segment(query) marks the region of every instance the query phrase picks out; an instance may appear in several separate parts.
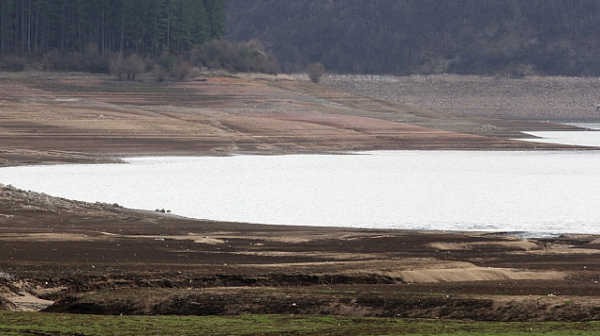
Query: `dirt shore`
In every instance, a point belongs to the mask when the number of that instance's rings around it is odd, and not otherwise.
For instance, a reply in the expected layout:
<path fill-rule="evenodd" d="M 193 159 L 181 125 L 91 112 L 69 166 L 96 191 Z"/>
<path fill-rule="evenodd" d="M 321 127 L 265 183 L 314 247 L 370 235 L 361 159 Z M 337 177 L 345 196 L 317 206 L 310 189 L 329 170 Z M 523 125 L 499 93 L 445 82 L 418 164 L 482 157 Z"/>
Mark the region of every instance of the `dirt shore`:
<path fill-rule="evenodd" d="M 558 320 L 579 321 L 600 319 L 600 237 L 586 235 L 540 239 L 524 239 L 506 234 L 431 232 L 271 226 L 191 220 L 150 212 L 135 211 L 108 204 L 89 204 L 61 199 L 0 185 L 0 292 L 4 309 L 107 314 L 192 314 L 197 315 L 255 313 L 328 314 L 358 316 L 437 317 L 503 321 Z"/>
<path fill-rule="evenodd" d="M 328 314 L 356 316 L 390 316 L 514 321 L 551 320 L 579 321 L 600 319 L 600 237 L 586 235 L 527 240 L 510 234 L 431 232 L 271 226 L 191 220 L 163 214 L 125 209 L 115 204 L 87 204 L 0 185 L 0 306 L 6 309 L 109 314 L 229 314 L 252 313 Z M 132 155 L 226 155 L 234 153 L 272 154 L 384 149 L 569 149 L 565 146 L 514 141 L 520 130 L 574 129 L 566 125 L 482 116 L 458 116 L 407 105 L 390 99 L 369 97 L 288 77 L 200 77 L 185 83 L 118 82 L 109 77 L 74 74 L 31 73 L 27 74 L 0 74 L 0 166 L 76 162 L 105 162 Z"/>
<path fill-rule="evenodd" d="M 236 153 L 251 153 L 270 154 L 335 152 L 353 150 L 432 149 L 558 149 L 562 146 L 522 142 L 509 139 L 528 137 L 518 132 L 524 130 L 567 130 L 575 127 L 557 124 L 472 116 L 459 117 L 394 101 L 355 94 L 325 85 L 317 85 L 290 77 L 201 77 L 182 83 L 120 82 L 111 77 L 97 75 L 38 73 L 0 74 L 0 166 L 47 163 L 84 162 L 106 162 L 125 156 L 144 155 L 226 155 Z"/>

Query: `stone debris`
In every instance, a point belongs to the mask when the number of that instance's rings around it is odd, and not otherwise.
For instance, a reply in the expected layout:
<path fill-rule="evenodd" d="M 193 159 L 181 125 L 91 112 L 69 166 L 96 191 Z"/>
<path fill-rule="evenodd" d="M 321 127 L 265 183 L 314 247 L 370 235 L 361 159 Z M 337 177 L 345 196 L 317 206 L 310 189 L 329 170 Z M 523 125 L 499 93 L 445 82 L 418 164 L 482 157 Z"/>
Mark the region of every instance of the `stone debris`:
<path fill-rule="evenodd" d="M 117 204 L 110 204 L 98 202 L 94 203 L 89 203 L 51 196 L 44 193 L 41 193 L 19 189 L 11 185 L 0 184 L 0 203 L 8 205 L 4 211 L 9 212 L 23 211 L 60 213 L 67 212 L 96 211 L 103 211 L 118 212 L 122 208 Z M 0 213 L 0 219 L 5 218 L 10 218 L 12 214 L 4 214 Z"/>

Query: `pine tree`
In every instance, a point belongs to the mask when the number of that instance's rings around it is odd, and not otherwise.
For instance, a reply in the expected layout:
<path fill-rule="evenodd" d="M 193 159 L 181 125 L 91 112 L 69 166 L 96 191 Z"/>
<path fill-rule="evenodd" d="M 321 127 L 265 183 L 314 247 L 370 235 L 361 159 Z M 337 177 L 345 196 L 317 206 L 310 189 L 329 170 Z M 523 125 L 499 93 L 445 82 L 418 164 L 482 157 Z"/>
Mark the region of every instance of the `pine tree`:
<path fill-rule="evenodd" d="M 213 38 L 221 38 L 224 34 L 225 21 L 224 1 L 207 0 L 24 0 L 0 0 L 0 54 L 16 53 L 29 54 L 57 51 L 63 53 L 99 53 L 106 55 L 111 52 L 136 53 L 157 57 L 165 53 L 181 54 L 190 50 L 193 46 L 201 44 Z"/>
<path fill-rule="evenodd" d="M 15 8 L 14 0 L 2 0 L 0 3 L 0 49 L 2 53 L 7 53 L 11 51 L 12 44 L 11 42 L 13 35 L 13 24 L 14 22 L 12 16 L 14 14 Z"/>
<path fill-rule="evenodd" d="M 210 39 L 220 39 L 224 37 L 226 32 L 225 23 L 226 25 L 226 19 L 225 4 L 224 0 L 204 0 L 203 2 L 206 9 L 208 10 L 210 27 L 211 27 L 211 32 Z"/>
<path fill-rule="evenodd" d="M 192 45 L 200 45 L 204 43 L 210 39 L 211 35 L 211 27 L 208 15 L 202 0 L 197 0 L 192 3 L 191 10 L 193 13 L 194 20 L 192 30 Z"/>

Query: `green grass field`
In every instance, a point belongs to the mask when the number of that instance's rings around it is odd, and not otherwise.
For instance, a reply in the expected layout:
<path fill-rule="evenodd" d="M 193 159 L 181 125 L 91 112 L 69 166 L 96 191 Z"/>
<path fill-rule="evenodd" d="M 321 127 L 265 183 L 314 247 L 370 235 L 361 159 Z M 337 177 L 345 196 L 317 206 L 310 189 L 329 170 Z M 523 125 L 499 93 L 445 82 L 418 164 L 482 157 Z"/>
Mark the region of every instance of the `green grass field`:
<path fill-rule="evenodd" d="M 243 335 L 247 336 L 262 335 L 337 335 L 341 336 L 366 335 L 540 335 L 556 336 L 561 335 L 600 335 L 600 323 L 501 323 L 471 322 L 436 320 L 408 320 L 394 319 L 300 316 L 260 315 L 225 317 L 193 317 L 169 316 L 151 317 L 129 316 L 107 316 L 29 313 L 0 312 L 0 335 L 15 336 L 35 335 L 110 336 L 152 336 Z"/>

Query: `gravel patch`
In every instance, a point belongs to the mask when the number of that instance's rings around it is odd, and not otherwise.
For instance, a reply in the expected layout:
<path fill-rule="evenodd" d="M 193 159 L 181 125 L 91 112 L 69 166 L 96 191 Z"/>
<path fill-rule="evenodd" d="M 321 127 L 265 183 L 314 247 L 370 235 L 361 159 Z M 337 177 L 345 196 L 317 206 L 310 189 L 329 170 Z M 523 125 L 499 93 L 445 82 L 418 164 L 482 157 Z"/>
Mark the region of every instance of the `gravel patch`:
<path fill-rule="evenodd" d="M 381 76 L 331 75 L 323 80 L 324 84 L 340 89 L 367 96 L 381 99 L 392 100 L 421 108 L 425 108 L 459 116 L 479 116 L 517 119 L 600 121 L 600 78 L 552 77 L 529 77 L 522 79 L 515 79 L 504 77 L 462 76 L 454 75 L 410 76 L 405 77 Z"/>

